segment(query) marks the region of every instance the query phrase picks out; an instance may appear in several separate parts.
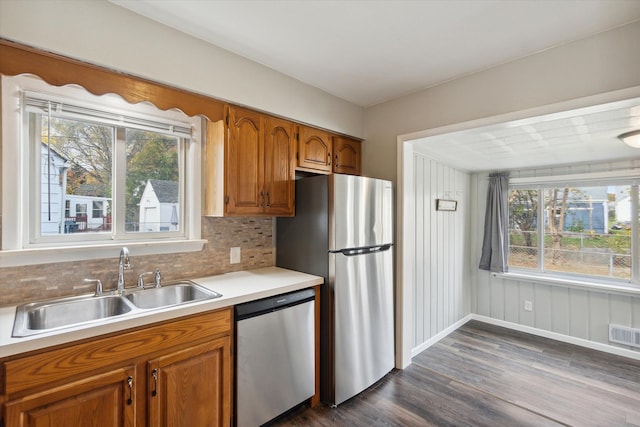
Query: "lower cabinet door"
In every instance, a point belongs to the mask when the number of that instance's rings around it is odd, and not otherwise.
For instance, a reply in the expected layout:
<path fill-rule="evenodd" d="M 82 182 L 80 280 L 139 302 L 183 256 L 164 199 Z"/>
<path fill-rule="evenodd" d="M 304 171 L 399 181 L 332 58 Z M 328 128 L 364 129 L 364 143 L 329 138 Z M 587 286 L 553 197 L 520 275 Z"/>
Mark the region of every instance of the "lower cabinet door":
<path fill-rule="evenodd" d="M 227 336 L 205 343 L 164 355 L 148 362 L 148 382 L 149 426 L 229 426 L 231 413 L 231 363 L 230 338 Z"/>
<path fill-rule="evenodd" d="M 135 426 L 136 384 L 135 366 L 120 368 L 22 397 L 6 403 L 6 425 L 14 427 L 43 427 L 76 426 L 113 427 L 125 426 L 130 427 Z"/>

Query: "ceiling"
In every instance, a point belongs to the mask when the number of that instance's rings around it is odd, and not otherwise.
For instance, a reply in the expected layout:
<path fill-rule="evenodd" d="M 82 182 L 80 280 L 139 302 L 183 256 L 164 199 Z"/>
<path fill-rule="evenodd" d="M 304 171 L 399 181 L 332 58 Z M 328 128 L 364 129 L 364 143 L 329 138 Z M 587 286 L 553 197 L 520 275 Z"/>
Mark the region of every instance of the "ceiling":
<path fill-rule="evenodd" d="M 619 134 L 640 128 L 640 97 L 628 100 L 491 125 L 414 140 L 414 150 L 428 157 L 467 171 L 510 170 L 544 166 L 545 167 L 583 163 L 630 159 L 640 157 L 640 150 L 628 146 L 618 139 Z"/>
<path fill-rule="evenodd" d="M 479 71 L 640 19 L 640 0 L 305 0 L 110 0 L 115 3 L 147 17 L 262 64 L 355 104 L 366 107 Z"/>
<path fill-rule="evenodd" d="M 480 71 L 640 19 L 640 0 L 283 0 L 109 0 L 118 5 L 264 65 L 357 105 L 367 107 Z M 640 150 L 627 147 L 616 138 L 619 134 L 640 127 L 640 98 L 628 102 L 507 123 L 418 140 L 414 145 L 416 150 L 455 167 L 470 171 L 525 168 L 638 157 Z"/>

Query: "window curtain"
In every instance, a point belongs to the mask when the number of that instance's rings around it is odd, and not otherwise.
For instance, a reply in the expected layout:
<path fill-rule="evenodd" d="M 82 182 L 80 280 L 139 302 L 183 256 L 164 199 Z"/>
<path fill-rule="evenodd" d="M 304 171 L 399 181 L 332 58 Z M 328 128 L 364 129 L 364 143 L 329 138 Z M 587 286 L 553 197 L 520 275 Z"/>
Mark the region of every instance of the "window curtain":
<path fill-rule="evenodd" d="M 479 267 L 481 269 L 493 272 L 507 272 L 508 244 L 508 173 L 500 172 L 502 173 L 494 173 L 489 176 L 489 186 L 487 198 L 482 252 Z"/>

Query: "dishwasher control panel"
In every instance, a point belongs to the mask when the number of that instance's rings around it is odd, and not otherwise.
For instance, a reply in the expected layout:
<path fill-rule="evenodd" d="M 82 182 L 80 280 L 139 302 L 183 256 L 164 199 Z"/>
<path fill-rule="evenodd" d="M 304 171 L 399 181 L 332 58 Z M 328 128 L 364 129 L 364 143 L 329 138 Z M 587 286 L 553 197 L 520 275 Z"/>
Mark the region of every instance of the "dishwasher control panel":
<path fill-rule="evenodd" d="M 311 288 L 284 294 L 283 294 L 241 304 L 235 306 L 235 313 L 236 321 L 256 316 L 287 307 L 303 303 L 315 299 L 315 290 Z"/>

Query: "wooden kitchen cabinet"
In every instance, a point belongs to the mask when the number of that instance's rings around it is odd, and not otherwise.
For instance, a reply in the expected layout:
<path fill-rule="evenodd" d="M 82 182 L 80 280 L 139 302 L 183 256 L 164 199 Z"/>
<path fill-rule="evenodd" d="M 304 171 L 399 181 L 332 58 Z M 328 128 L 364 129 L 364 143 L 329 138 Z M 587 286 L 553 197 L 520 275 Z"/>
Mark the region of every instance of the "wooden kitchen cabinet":
<path fill-rule="evenodd" d="M 225 214 L 250 215 L 262 213 L 265 205 L 262 174 L 263 176 L 264 161 L 262 156 L 264 135 L 264 125 L 262 115 L 253 111 L 234 108 L 228 108 L 227 112 L 228 130 L 228 138 L 225 153 Z"/>
<path fill-rule="evenodd" d="M 160 357 L 149 362 L 148 371 L 151 375 L 148 392 L 149 400 L 149 426 L 214 426 L 229 425 L 225 418 L 231 409 L 226 406 L 225 393 L 229 387 L 230 377 L 224 372 L 230 365 L 230 337 L 224 337 L 214 341 L 180 350 Z"/>
<path fill-rule="evenodd" d="M 5 359 L 2 363 L 4 374 L 2 385 L 6 426 L 47 426 L 90 425 L 98 427 L 164 425 L 178 425 L 229 426 L 231 421 L 232 376 L 231 335 L 233 314 L 230 308 L 188 317 L 127 332 L 114 334 L 60 347 L 37 354 Z"/>
<path fill-rule="evenodd" d="M 294 216 L 295 142 L 295 125 L 291 122 L 275 118 L 249 110 L 228 106 L 225 123 L 209 123 L 207 127 L 205 196 L 205 216 Z"/>
<path fill-rule="evenodd" d="M 333 166 L 333 172 L 338 173 L 356 175 L 361 175 L 361 142 L 356 140 L 340 136 L 335 136 L 333 139 L 333 151 L 334 155 Z"/>
<path fill-rule="evenodd" d="M 361 175 L 361 159 L 360 142 L 350 138 L 335 136 L 328 132 L 250 110 L 233 106 L 226 106 L 225 119 L 217 122 L 207 122 L 204 168 L 205 172 L 204 187 L 205 198 L 204 216 L 295 216 L 295 170 L 320 174 L 341 173 Z"/>
<path fill-rule="evenodd" d="M 326 174 L 333 173 L 339 173 L 357 175 L 361 175 L 361 142 L 353 139 L 341 136 L 333 136 L 329 133 L 321 130 L 301 125 L 298 131 L 298 148 L 296 169 L 302 171 Z"/>
<path fill-rule="evenodd" d="M 266 199 L 265 211 L 270 214 L 280 216 L 293 216 L 295 212 L 295 126 L 292 122 L 267 116 L 265 122 L 264 165 L 264 179 L 263 183 Z"/>
<path fill-rule="evenodd" d="M 57 426 L 77 426 L 89 424 L 87 420 L 91 420 L 91 425 L 117 427 L 135 425 L 135 412 L 136 406 L 133 394 L 133 379 L 137 377 L 134 365 L 111 370 L 46 390 L 32 393 L 10 402 L 6 406 L 6 425 L 18 427 Z"/>
<path fill-rule="evenodd" d="M 330 133 L 317 129 L 301 125 L 298 128 L 298 140 L 296 169 L 303 171 L 328 174 L 332 173 L 332 141 Z"/>

